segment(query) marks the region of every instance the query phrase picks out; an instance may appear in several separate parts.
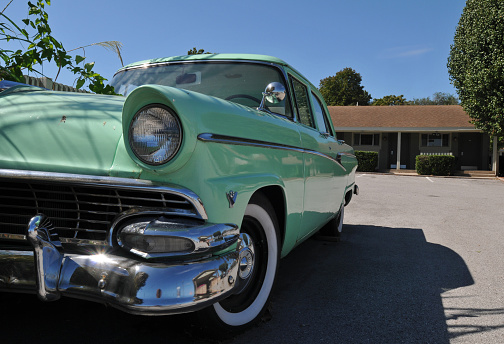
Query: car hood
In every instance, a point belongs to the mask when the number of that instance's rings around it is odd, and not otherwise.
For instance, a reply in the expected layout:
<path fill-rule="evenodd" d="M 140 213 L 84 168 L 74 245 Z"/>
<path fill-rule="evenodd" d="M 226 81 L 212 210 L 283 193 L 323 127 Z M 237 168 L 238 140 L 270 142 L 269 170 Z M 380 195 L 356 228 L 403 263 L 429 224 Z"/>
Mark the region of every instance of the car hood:
<path fill-rule="evenodd" d="M 28 90 L 24 92 L 0 92 L 0 168 L 103 175 L 107 174 L 112 165 L 119 140 L 122 134 L 121 119 L 122 108 L 125 98 L 118 96 L 103 96 L 91 94 L 46 91 L 41 90 Z"/>

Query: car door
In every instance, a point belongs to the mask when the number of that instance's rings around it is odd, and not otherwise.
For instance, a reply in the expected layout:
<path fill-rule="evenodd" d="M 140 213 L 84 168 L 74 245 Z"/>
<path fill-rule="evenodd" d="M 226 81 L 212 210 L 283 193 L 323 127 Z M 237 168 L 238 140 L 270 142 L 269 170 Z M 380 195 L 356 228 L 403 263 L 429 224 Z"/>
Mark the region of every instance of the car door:
<path fill-rule="evenodd" d="M 345 186 L 345 170 L 339 161 L 340 157 L 338 149 L 339 144 L 335 137 L 333 129 L 329 122 L 325 108 L 316 94 L 310 90 L 310 86 L 301 79 L 290 75 L 290 80 L 297 117 L 302 144 L 304 151 L 304 164 L 305 184 L 303 214 L 301 224 L 301 230 L 297 240 L 301 240 L 326 223 L 338 210 L 342 200 Z"/>

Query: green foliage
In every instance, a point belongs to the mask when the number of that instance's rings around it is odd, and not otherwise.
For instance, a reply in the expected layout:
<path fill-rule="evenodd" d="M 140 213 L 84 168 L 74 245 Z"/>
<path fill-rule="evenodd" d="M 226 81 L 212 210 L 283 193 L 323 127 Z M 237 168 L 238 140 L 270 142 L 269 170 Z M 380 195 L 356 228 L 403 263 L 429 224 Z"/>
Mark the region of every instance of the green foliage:
<path fill-rule="evenodd" d="M 355 151 L 355 154 L 358 161 L 358 166 L 357 171 L 366 172 L 373 172 L 377 169 L 378 165 L 378 152 L 368 151 Z"/>
<path fill-rule="evenodd" d="M 365 91 L 361 85 L 362 79 L 361 75 L 351 68 L 348 67 L 336 73 L 336 75 L 325 78 L 320 81 L 319 89 L 326 102 L 330 106 L 364 105 L 368 105 L 372 97 L 367 91 Z"/>
<path fill-rule="evenodd" d="M 28 1 L 28 19 L 21 20 L 31 33 L 22 28 L 4 14 L 5 9 L 0 14 L 0 18 L 7 22 L 0 22 L 0 41 L 22 43 L 22 46 L 28 45 L 26 49 L 10 50 L 0 48 L 0 79 L 21 82 L 25 82 L 23 74 L 27 72 L 44 76 L 38 68 L 42 66 L 44 62 L 55 63 L 59 69 L 56 80 L 62 68 L 69 70 L 77 76 L 76 88 L 80 88 L 89 82 L 89 89 L 95 93 L 114 94 L 113 87 L 104 84 L 105 78 L 93 71 L 94 63 L 87 63 L 81 66 L 85 58 L 81 56 L 71 57 L 61 43 L 52 36 L 52 31 L 48 22 L 48 15 L 44 7 L 50 4 L 50 0 L 38 0 L 35 4 Z"/>
<path fill-rule="evenodd" d="M 504 137 L 504 2 L 493 0 L 467 0 L 466 4 L 458 24 L 448 60 L 448 71 L 452 82 L 458 92 L 463 108 L 473 120 L 474 125 L 492 136 Z"/>
<path fill-rule="evenodd" d="M 206 50 L 202 49 L 197 50 L 196 47 L 194 47 L 186 53 L 189 55 L 193 55 L 204 54 L 214 54 L 210 52 L 206 52 L 204 51 Z"/>
<path fill-rule="evenodd" d="M 450 155 L 417 155 L 416 158 L 416 169 L 418 174 L 423 175 L 430 175 L 447 176 L 452 175 L 454 170 L 455 164 L 455 157 Z"/>
<path fill-rule="evenodd" d="M 374 99 L 371 105 L 376 106 L 387 106 L 402 105 L 406 105 L 407 101 L 404 97 L 404 95 L 397 96 L 395 95 L 388 95 L 378 99 Z"/>
<path fill-rule="evenodd" d="M 433 99 L 430 99 L 430 97 L 422 98 L 415 98 L 409 103 L 412 105 L 456 105 L 460 104 L 458 99 L 455 95 L 447 93 L 441 92 L 437 92 L 433 94 Z"/>

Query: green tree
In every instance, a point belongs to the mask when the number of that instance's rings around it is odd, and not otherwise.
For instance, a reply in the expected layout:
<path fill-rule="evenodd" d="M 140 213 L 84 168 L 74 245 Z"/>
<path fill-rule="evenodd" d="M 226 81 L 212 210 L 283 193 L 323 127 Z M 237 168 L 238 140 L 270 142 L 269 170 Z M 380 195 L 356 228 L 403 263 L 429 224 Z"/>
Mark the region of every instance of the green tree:
<path fill-rule="evenodd" d="M 351 68 L 348 67 L 336 73 L 336 75 L 325 78 L 320 81 L 319 89 L 327 104 L 331 106 L 363 105 L 368 105 L 371 99 L 371 95 L 366 91 L 365 91 L 361 85 L 362 79 L 361 75 Z"/>
<path fill-rule="evenodd" d="M 497 0 L 467 0 L 466 5 L 457 26 L 447 65 L 450 78 L 458 93 L 463 108 L 473 120 L 476 127 L 493 136 L 504 137 L 504 2 Z"/>
<path fill-rule="evenodd" d="M 408 101 L 404 98 L 404 95 L 397 96 L 395 95 L 388 95 L 378 99 L 373 99 L 373 101 L 370 105 L 377 106 L 386 106 L 403 105 L 407 105 Z"/>
<path fill-rule="evenodd" d="M 455 95 L 447 93 L 441 92 L 437 92 L 433 94 L 433 99 L 430 99 L 430 97 L 422 98 L 415 98 L 409 103 L 412 105 L 456 105 L 460 104 L 458 99 Z"/>
<path fill-rule="evenodd" d="M 205 50 L 203 49 L 196 49 L 196 47 L 194 47 L 186 53 L 189 55 L 193 55 L 204 54 L 214 54 L 210 52 L 205 52 Z"/>
<path fill-rule="evenodd" d="M 0 18 L 6 22 L 0 22 L 0 41 L 21 43 L 21 47 L 27 46 L 26 49 L 11 50 L 0 48 L 0 78 L 13 81 L 24 82 L 24 72 L 45 76 L 39 69 L 45 63 L 54 63 L 58 68 L 57 78 L 61 69 L 69 70 L 77 76 L 76 83 L 76 88 L 81 88 L 87 83 L 89 88 L 92 92 L 106 94 L 115 94 L 112 86 L 104 84 L 107 79 L 94 71 L 94 62 L 84 63 L 85 57 L 77 55 L 71 57 L 60 42 L 52 36 L 52 31 L 48 22 L 48 15 L 44 7 L 50 4 L 50 0 L 38 0 L 35 4 L 28 1 L 28 18 L 22 21 L 26 28 L 22 28 L 13 21 L 4 13 L 10 3 L 0 12 Z M 102 42 L 95 44 L 109 47 L 114 46 L 120 54 L 120 42 Z"/>

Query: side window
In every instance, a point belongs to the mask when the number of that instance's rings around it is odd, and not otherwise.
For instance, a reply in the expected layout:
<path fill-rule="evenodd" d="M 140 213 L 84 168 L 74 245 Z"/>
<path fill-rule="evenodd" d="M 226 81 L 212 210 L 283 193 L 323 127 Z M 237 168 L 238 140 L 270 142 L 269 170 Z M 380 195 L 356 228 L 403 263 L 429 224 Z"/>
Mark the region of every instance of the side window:
<path fill-rule="evenodd" d="M 331 136 L 335 136 L 332 132 L 330 124 L 329 124 L 327 115 L 321 102 L 317 96 L 312 92 L 312 101 L 315 111 L 315 116 L 319 129 L 320 133 L 327 133 Z"/>
<path fill-rule="evenodd" d="M 307 89 L 305 85 L 293 78 L 291 78 L 291 82 L 294 93 L 296 103 L 299 117 L 299 121 L 303 124 L 315 128 L 310 108 Z"/>

